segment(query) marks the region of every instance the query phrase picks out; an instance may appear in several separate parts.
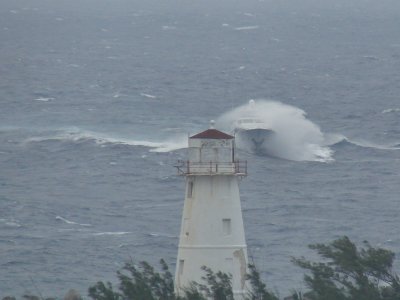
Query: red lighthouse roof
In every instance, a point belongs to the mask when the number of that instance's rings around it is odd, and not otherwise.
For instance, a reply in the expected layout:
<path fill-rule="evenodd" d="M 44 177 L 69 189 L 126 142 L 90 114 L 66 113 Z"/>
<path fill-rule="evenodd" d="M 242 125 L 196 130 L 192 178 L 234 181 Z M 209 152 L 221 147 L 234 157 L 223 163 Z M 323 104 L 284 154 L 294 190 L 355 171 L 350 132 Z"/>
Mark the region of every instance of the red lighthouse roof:
<path fill-rule="evenodd" d="M 202 132 L 192 136 L 189 138 L 202 139 L 233 139 L 234 137 L 221 131 L 214 129 L 209 129 Z"/>

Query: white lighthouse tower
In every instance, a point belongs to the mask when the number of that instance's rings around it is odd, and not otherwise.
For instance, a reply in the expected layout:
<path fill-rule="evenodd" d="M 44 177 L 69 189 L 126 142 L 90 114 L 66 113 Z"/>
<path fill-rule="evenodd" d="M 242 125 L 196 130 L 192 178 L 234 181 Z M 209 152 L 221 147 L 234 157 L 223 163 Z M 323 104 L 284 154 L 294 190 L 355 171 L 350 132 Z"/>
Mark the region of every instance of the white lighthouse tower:
<path fill-rule="evenodd" d="M 246 289 L 245 277 L 248 261 L 238 184 L 239 178 L 247 175 L 247 166 L 246 162 L 235 161 L 235 146 L 234 137 L 213 128 L 189 137 L 189 160 L 177 166 L 179 173 L 186 177 L 186 189 L 175 277 L 175 287 L 178 294 L 193 281 L 201 283 L 201 277 L 205 275 L 201 267 L 206 266 L 210 268 L 215 272 L 221 271 L 232 275 L 232 284 L 235 300 L 242 299 Z"/>

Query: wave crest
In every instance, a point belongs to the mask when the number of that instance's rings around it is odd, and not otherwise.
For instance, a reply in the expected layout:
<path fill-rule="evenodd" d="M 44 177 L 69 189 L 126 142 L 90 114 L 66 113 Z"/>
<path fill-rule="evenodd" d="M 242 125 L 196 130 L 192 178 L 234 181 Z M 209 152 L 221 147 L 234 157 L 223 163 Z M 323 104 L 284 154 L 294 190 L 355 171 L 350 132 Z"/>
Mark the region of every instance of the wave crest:
<path fill-rule="evenodd" d="M 268 125 L 269 128 L 275 132 L 274 137 L 265 144 L 265 153 L 280 158 L 296 161 L 315 161 L 326 162 L 333 161 L 333 152 L 328 145 L 325 144 L 325 138 L 319 127 L 311 121 L 307 119 L 305 111 L 293 106 L 274 101 L 259 100 L 251 102 L 253 103 L 240 106 L 224 114 L 217 119 L 217 125 L 227 131 L 231 131 L 235 121 L 241 118 L 251 117 L 256 118 Z M 246 148 L 243 150 L 248 150 L 246 146 L 238 144 L 238 148 Z"/>
<path fill-rule="evenodd" d="M 68 128 L 55 131 L 45 136 L 37 136 L 26 139 L 24 143 L 37 143 L 49 141 L 57 141 L 78 142 L 91 141 L 99 145 L 113 144 L 118 145 L 141 146 L 151 148 L 150 152 L 168 152 L 188 147 L 187 146 L 187 135 L 183 136 L 183 135 L 160 142 L 156 142 L 143 140 L 137 140 L 120 137 L 116 137 L 101 133 L 98 132 L 81 130 L 77 128 Z"/>

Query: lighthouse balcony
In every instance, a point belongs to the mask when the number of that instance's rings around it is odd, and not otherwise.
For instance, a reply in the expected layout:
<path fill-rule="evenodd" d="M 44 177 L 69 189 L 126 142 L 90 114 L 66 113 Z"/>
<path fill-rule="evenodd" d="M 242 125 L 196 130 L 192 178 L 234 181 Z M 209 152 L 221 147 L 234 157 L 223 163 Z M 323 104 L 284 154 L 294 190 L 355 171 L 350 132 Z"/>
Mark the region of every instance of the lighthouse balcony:
<path fill-rule="evenodd" d="M 175 167 L 177 168 L 178 174 L 183 176 L 198 175 L 228 175 L 247 176 L 247 161 L 223 162 L 212 162 L 214 161 L 206 162 L 179 161 Z"/>

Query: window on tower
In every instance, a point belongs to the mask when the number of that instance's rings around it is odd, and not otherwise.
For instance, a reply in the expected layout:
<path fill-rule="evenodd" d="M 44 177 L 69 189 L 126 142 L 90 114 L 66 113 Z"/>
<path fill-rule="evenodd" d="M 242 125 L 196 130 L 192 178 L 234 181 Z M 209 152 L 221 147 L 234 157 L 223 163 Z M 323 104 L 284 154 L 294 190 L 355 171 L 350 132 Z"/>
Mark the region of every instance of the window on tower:
<path fill-rule="evenodd" d="M 182 275 L 183 274 L 184 264 L 184 260 L 182 259 L 180 260 L 179 261 L 179 275 Z"/>
<path fill-rule="evenodd" d="M 187 196 L 188 198 L 192 198 L 193 196 L 193 189 L 194 185 L 193 181 L 190 181 L 188 184 Z"/>

